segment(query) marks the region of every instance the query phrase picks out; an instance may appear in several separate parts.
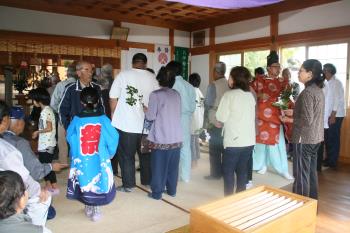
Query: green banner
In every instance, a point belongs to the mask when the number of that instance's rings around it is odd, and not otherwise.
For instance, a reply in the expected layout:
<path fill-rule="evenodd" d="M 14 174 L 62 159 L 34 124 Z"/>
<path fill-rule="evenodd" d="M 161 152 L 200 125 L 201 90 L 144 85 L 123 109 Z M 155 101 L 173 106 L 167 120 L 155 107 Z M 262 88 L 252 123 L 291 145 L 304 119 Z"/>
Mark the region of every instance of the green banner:
<path fill-rule="evenodd" d="M 182 65 L 183 70 L 182 71 L 182 77 L 186 80 L 188 80 L 189 66 L 189 50 L 188 48 L 180 47 L 175 47 L 175 52 L 174 50 L 175 57 L 175 61 L 180 62 Z"/>

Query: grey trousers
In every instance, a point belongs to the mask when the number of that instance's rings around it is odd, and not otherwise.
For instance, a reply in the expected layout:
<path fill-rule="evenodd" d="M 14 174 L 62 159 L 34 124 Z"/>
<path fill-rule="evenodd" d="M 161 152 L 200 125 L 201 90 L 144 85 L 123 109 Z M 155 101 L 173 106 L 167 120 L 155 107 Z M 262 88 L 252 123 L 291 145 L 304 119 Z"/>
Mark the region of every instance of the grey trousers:
<path fill-rule="evenodd" d="M 191 160 L 193 161 L 197 161 L 200 157 L 200 152 L 199 139 L 199 135 L 197 134 L 192 134 L 191 137 Z"/>

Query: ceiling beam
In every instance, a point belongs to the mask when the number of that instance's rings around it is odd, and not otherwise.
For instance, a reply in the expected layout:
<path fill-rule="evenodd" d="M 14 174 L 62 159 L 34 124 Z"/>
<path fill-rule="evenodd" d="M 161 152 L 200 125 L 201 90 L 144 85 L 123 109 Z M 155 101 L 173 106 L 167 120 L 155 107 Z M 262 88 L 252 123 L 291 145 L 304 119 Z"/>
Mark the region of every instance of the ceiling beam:
<path fill-rule="evenodd" d="M 79 46 L 93 47 L 116 48 L 116 40 L 108 40 L 89 38 L 76 37 L 70 36 L 52 35 L 36 33 L 20 32 L 12 31 L 0 30 L 0 39 L 7 40 L 20 40 L 36 42 L 52 44 L 63 44 Z"/>
<path fill-rule="evenodd" d="M 28 1 L 18 0 L 0 0 L 0 5 L 10 7 L 40 11 L 79 16 L 108 20 L 133 23 L 154 26 L 160 27 L 180 30 L 187 31 L 192 31 L 188 24 L 184 24 L 180 22 L 176 21 L 169 21 L 154 19 L 150 18 L 150 20 L 140 19 L 136 16 L 130 17 L 118 12 L 111 11 L 107 12 L 100 10 L 88 10 L 82 6 L 73 6 L 69 7 L 61 2 L 58 1 L 51 4 L 49 1 L 42 1 L 32 0 Z"/>

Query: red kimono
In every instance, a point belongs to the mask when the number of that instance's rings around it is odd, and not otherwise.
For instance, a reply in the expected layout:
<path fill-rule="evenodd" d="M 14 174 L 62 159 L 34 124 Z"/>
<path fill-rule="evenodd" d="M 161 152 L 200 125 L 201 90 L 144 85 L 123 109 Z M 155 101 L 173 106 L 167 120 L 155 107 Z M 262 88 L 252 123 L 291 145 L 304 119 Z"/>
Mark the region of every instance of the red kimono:
<path fill-rule="evenodd" d="M 273 145 L 278 144 L 279 140 L 279 135 L 281 122 L 279 118 L 281 114 L 279 107 L 272 106 L 272 103 L 277 102 L 281 92 L 287 87 L 288 83 L 288 79 L 280 78 L 275 79 L 271 79 L 266 76 L 258 76 L 251 84 L 257 95 L 258 113 L 258 124 L 259 132 L 256 138 L 256 142 L 262 144 Z"/>

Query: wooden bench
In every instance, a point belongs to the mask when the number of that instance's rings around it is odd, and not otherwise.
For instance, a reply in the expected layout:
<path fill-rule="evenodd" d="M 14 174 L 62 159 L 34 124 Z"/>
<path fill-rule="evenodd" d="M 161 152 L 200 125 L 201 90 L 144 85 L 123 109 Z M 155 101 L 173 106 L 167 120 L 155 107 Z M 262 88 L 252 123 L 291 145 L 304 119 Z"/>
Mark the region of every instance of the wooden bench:
<path fill-rule="evenodd" d="M 279 189 L 266 186 L 261 186 L 222 199 L 190 210 L 190 233 L 241 233 L 245 232 L 254 233 L 315 233 L 316 223 L 317 200 L 302 196 Z"/>

